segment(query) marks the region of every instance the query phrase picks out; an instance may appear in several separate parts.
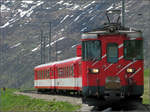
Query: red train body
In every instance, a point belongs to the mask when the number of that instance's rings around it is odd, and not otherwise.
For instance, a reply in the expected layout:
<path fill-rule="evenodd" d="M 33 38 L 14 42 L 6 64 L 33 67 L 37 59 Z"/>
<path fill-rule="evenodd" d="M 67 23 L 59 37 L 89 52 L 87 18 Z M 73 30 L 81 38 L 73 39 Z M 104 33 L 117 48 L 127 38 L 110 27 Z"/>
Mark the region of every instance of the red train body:
<path fill-rule="evenodd" d="M 105 98 L 105 96 L 111 96 L 112 94 L 119 97 L 122 96 L 126 97 L 127 96 L 141 96 L 143 93 L 143 84 L 144 86 L 143 79 L 143 40 L 141 31 L 132 30 L 128 28 L 125 28 L 117 24 L 109 24 L 109 25 L 97 30 L 92 31 L 83 33 L 81 37 L 82 45 L 77 46 L 77 57 L 61 61 L 54 62 L 41 65 L 34 68 L 35 74 L 34 86 L 39 90 L 45 90 L 60 91 L 58 90 L 71 91 L 82 92 L 83 102 L 93 105 L 98 104 L 98 102 Z"/>
<path fill-rule="evenodd" d="M 74 58 L 73 58 L 62 61 L 55 62 L 37 66 L 34 70 L 35 70 L 35 79 L 34 84 L 35 88 L 39 89 L 40 90 L 45 89 L 45 90 L 47 89 L 52 90 L 50 89 L 57 90 L 66 90 L 81 91 L 82 83 L 81 68 L 81 57 L 76 57 Z M 80 69 L 79 68 L 80 66 Z"/>

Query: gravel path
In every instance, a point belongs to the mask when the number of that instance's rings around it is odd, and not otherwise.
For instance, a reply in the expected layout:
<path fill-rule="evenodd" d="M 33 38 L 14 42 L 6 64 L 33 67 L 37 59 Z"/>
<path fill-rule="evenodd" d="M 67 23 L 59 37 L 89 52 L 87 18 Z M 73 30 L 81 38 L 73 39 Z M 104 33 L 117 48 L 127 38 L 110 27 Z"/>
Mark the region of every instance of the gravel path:
<path fill-rule="evenodd" d="M 79 97 L 64 96 L 60 95 L 52 95 L 44 94 L 30 93 L 16 92 L 15 93 L 15 94 L 20 95 L 24 95 L 32 97 L 32 98 L 41 99 L 48 101 L 53 101 L 53 100 L 57 101 L 61 101 L 68 102 L 74 105 L 81 105 L 81 106 L 80 110 L 77 110 L 83 112 L 84 111 L 88 111 L 88 112 L 92 110 L 93 108 L 93 106 L 89 106 L 85 104 L 82 104 L 82 99 Z"/>

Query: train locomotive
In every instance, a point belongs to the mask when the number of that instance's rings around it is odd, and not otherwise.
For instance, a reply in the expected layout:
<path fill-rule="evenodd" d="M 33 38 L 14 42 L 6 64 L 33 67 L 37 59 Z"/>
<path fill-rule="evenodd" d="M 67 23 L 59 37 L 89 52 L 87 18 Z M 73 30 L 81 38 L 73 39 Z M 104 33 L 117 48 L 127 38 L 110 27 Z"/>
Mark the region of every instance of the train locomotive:
<path fill-rule="evenodd" d="M 104 99 L 109 96 L 111 97 L 115 96 L 119 98 L 125 97 L 123 98 L 130 97 L 139 97 L 143 95 L 144 88 L 143 77 L 143 69 L 144 71 L 143 64 L 144 64 L 143 57 L 143 43 L 142 32 L 130 28 L 126 28 L 122 26 L 118 23 L 111 23 L 109 22 L 101 28 L 83 33 L 81 36 L 81 40 L 82 44 L 77 46 L 77 56 L 66 60 L 53 62 L 36 66 L 34 69 L 35 75 L 34 83 L 34 87 L 39 91 L 49 90 L 50 91 L 72 91 L 77 92 L 82 94 L 83 103 L 86 103 L 90 105 L 97 105 Z"/>

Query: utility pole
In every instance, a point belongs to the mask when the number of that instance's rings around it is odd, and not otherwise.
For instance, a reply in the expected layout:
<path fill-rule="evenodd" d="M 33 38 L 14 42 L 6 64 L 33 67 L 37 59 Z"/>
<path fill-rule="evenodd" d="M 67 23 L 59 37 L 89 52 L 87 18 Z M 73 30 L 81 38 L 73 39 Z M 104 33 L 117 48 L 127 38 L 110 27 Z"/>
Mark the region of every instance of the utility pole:
<path fill-rule="evenodd" d="M 46 60 L 45 62 L 45 56 L 46 58 L 45 54 L 46 42 L 46 36 L 43 36 L 43 42 L 44 40 L 43 45 L 43 62 L 45 65 Z"/>
<path fill-rule="evenodd" d="M 41 30 L 41 64 L 44 64 L 46 61 L 46 40 L 48 37 L 47 36 L 43 36 L 43 30 Z"/>
<path fill-rule="evenodd" d="M 57 39 L 56 42 L 55 46 L 56 58 L 56 62 L 58 60 L 57 51 Z"/>
<path fill-rule="evenodd" d="M 125 25 L 125 17 L 124 19 L 125 15 L 125 0 L 122 0 L 121 2 L 122 6 L 121 15 L 121 23 L 124 28 Z"/>
<path fill-rule="evenodd" d="M 49 22 L 49 57 L 48 55 L 49 59 L 48 59 L 50 63 L 51 59 L 51 22 Z"/>
<path fill-rule="evenodd" d="M 47 61 L 50 62 L 51 60 L 51 28 L 52 30 L 51 26 L 51 22 L 42 22 L 44 23 L 42 24 L 47 23 L 49 27 L 49 29 L 48 33 L 44 33 L 44 30 L 42 29 L 40 29 L 41 34 L 40 38 L 41 40 L 40 39 L 41 51 L 40 50 L 41 57 L 41 64 L 43 64 L 47 62 Z M 49 46 L 48 49 L 48 53 L 46 48 L 47 42 Z"/>
<path fill-rule="evenodd" d="M 40 50 L 41 58 L 41 64 L 43 64 L 43 53 L 42 48 L 43 50 L 43 44 L 42 40 L 43 36 L 43 30 L 41 28 L 40 33 L 41 31 L 41 37 L 40 35 L 41 39 L 41 42 L 40 40 L 41 46 L 41 52 Z"/>

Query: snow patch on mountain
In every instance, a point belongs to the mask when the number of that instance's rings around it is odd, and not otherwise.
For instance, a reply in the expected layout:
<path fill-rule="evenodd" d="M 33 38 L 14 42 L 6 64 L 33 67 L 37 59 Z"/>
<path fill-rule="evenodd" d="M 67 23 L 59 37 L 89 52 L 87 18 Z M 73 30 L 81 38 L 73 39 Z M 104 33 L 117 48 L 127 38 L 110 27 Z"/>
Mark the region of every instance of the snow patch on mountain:
<path fill-rule="evenodd" d="M 62 37 L 50 43 L 51 47 L 52 46 L 57 42 L 62 40 L 66 38 L 67 37 Z M 49 44 L 47 44 L 46 47 L 49 47 Z"/>
<path fill-rule="evenodd" d="M 38 45 L 38 46 L 30 51 L 34 52 L 36 51 L 39 50 L 41 45 Z"/>
<path fill-rule="evenodd" d="M 61 21 L 60 23 L 64 22 L 69 16 L 70 15 L 66 15 Z"/>
<path fill-rule="evenodd" d="M 115 4 L 112 4 L 111 6 L 106 9 L 107 10 L 113 9 L 113 5 Z"/>
<path fill-rule="evenodd" d="M 80 9 L 80 5 L 75 4 L 71 7 L 67 9 L 71 10 L 75 10 Z"/>
<path fill-rule="evenodd" d="M 63 51 L 57 51 L 57 54 L 59 54 Z"/>
<path fill-rule="evenodd" d="M 31 0 L 23 0 L 22 2 L 24 3 L 31 4 L 34 2 Z"/>
<path fill-rule="evenodd" d="M 79 19 L 82 14 L 81 14 L 75 18 L 74 21 L 75 22 Z"/>
<path fill-rule="evenodd" d="M 6 12 L 10 11 L 10 8 L 6 7 L 3 3 L 0 8 L 1 13 L 2 12 Z"/>
<path fill-rule="evenodd" d="M 56 3 L 57 4 L 61 4 L 65 1 L 62 0 Z"/>
<path fill-rule="evenodd" d="M 83 7 L 83 9 L 84 9 L 95 3 L 95 1 L 92 1 L 92 2 Z"/>
<path fill-rule="evenodd" d="M 7 21 L 4 25 L 0 26 L 0 28 L 4 28 L 17 21 L 18 20 L 19 20 L 25 16 L 30 17 L 30 16 L 33 12 L 33 10 L 45 2 L 42 1 L 39 1 L 35 2 L 35 6 L 34 4 L 30 9 L 26 10 L 18 9 L 18 12 L 16 14 L 15 13 L 13 17 L 15 18 L 13 18 Z M 20 17 L 15 17 L 16 16 L 18 15 L 19 12 Z M 3 8 L 4 10 L 4 7 Z"/>
<path fill-rule="evenodd" d="M 20 43 L 18 43 L 14 45 L 9 48 L 14 48 L 19 46 L 20 45 L 22 44 Z"/>
<path fill-rule="evenodd" d="M 85 28 L 81 29 L 82 32 L 86 30 L 87 28 L 88 27 L 83 27 Z"/>

